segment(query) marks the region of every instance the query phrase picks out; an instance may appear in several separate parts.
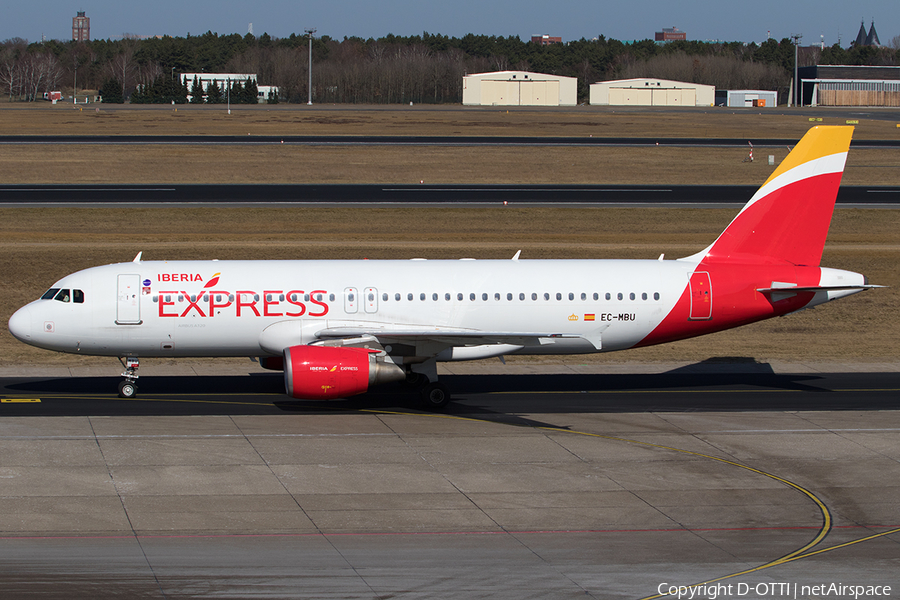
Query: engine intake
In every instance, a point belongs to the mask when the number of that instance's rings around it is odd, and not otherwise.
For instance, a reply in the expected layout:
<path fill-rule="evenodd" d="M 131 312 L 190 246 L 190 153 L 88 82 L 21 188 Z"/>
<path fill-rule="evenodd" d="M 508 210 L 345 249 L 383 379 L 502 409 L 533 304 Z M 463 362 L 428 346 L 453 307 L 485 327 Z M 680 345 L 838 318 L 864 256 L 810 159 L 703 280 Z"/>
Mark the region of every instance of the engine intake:
<path fill-rule="evenodd" d="M 364 393 L 371 386 L 405 379 L 406 375 L 402 368 L 377 356 L 377 351 L 369 349 L 304 345 L 289 347 L 284 350 L 284 372 L 286 393 L 294 398 L 303 399 L 332 399 Z"/>

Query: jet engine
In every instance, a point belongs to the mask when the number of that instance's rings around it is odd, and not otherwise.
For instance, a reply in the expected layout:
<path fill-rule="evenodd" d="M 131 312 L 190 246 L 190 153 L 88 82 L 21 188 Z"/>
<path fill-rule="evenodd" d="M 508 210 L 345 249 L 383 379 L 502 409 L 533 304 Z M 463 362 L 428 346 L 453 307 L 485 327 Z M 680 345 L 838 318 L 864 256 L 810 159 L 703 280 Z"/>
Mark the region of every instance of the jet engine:
<path fill-rule="evenodd" d="M 301 345 L 286 348 L 283 352 L 286 394 L 299 399 L 332 399 L 364 393 L 371 386 L 405 379 L 406 373 L 401 367 L 386 361 L 374 350 L 358 348 Z"/>

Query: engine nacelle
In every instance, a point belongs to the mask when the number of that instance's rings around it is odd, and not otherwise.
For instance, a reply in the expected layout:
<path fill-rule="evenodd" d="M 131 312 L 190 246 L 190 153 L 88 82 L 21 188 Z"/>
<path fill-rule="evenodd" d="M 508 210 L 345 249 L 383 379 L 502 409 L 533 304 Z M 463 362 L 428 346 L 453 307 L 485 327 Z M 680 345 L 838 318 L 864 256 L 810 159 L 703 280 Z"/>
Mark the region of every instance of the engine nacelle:
<path fill-rule="evenodd" d="M 370 386 L 405 379 L 406 375 L 402 368 L 392 363 L 386 362 L 377 356 L 377 351 L 359 348 L 302 345 L 287 348 L 283 351 L 285 386 L 287 394 L 297 399 L 332 399 L 364 393 Z"/>

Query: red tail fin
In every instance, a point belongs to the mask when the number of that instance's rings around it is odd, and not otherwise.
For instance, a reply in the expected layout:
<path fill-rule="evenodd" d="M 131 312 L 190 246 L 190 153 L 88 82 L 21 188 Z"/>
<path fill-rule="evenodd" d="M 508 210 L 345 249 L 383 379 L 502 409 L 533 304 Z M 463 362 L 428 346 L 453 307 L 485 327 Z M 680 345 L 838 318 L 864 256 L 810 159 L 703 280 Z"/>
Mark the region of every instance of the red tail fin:
<path fill-rule="evenodd" d="M 845 163 L 853 128 L 845 126 L 834 127 L 818 126 L 807 132 L 782 163 L 708 250 L 696 256 L 707 262 L 791 263 L 796 265 L 815 266 L 819 265 Z"/>

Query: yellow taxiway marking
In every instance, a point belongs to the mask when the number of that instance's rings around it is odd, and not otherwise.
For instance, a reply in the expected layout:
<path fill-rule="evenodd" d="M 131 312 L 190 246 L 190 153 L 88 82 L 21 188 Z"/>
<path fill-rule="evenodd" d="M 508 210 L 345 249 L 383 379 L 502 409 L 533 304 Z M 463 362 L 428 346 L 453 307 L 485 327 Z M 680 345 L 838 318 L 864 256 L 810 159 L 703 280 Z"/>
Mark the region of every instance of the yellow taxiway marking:
<path fill-rule="evenodd" d="M 40 403 L 42 399 L 36 398 L 0 398 L 0 403 Z"/>
<path fill-rule="evenodd" d="M 622 442 L 700 457 L 752 472 L 779 482 L 801 493 L 816 505 L 821 519 L 821 524 L 813 538 L 801 547 L 780 557 L 757 566 L 690 585 L 680 587 L 689 589 L 768 569 L 821 554 L 833 551 L 894 534 L 900 533 L 900 527 L 840 544 L 815 550 L 812 549 L 821 543 L 831 531 L 833 523 L 832 513 L 822 500 L 811 491 L 789 480 L 763 470 L 731 460 L 694 451 L 648 442 L 613 436 L 546 426 L 538 426 L 533 429 L 563 434 L 590 437 Z M 462 417 L 457 417 L 450 415 L 433 415 L 395 411 L 363 410 L 368 413 L 455 419 L 487 423 L 494 423 L 485 419 Z M 657 593 L 640 600 L 656 600 L 669 595 Z"/>

